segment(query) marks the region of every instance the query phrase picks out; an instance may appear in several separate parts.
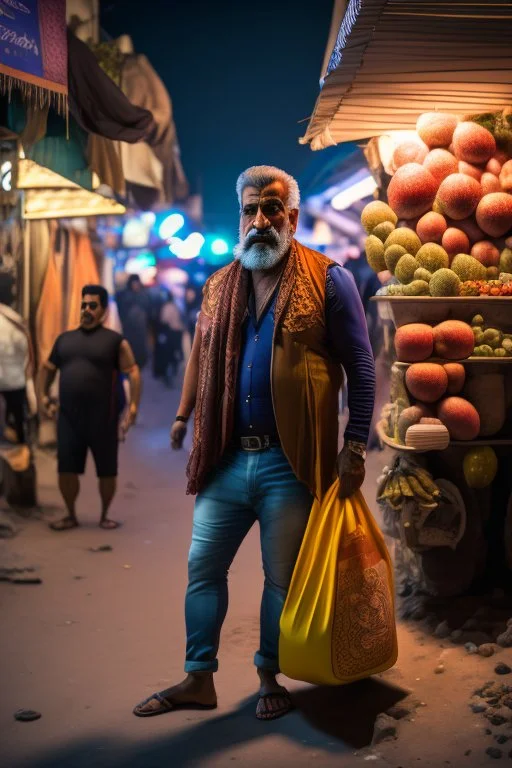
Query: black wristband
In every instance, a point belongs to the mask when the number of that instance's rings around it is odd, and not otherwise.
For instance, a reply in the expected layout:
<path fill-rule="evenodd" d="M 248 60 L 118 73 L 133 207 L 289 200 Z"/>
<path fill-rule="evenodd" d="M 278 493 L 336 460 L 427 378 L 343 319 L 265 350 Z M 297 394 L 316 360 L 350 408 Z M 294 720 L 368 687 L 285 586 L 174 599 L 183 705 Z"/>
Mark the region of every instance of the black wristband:
<path fill-rule="evenodd" d="M 175 418 L 175 422 L 182 422 L 186 424 L 188 423 L 188 418 L 178 415 Z"/>

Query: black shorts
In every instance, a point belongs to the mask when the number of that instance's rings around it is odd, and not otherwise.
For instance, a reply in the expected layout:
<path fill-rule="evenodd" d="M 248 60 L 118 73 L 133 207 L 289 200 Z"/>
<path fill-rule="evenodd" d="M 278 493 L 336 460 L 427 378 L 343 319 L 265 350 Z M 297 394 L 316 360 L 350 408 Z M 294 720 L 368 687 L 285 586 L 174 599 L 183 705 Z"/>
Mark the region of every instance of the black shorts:
<path fill-rule="evenodd" d="M 104 414 L 101 410 L 91 407 L 68 409 L 60 407 L 57 430 L 58 452 L 58 474 L 83 474 L 86 466 L 87 451 L 90 450 L 94 459 L 98 478 L 118 476 L 118 419 Z"/>

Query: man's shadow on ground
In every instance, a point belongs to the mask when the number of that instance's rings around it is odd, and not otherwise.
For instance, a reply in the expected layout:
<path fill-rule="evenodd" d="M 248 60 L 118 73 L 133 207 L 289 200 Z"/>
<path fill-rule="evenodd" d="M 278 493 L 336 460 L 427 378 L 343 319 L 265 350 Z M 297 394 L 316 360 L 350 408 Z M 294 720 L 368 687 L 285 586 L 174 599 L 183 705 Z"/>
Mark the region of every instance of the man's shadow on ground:
<path fill-rule="evenodd" d="M 237 709 L 219 717 L 212 717 L 181 732 L 140 744 L 118 742 L 101 734 L 96 738 L 70 743 L 57 750 L 49 751 L 29 763 L 19 763 L 32 768 L 89 768 L 93 765 L 102 768 L 152 768 L 172 766 L 200 765 L 202 760 L 234 749 L 238 749 L 271 735 L 279 734 L 293 742 L 334 754 L 342 755 L 367 746 L 371 743 L 375 721 L 378 715 L 397 703 L 408 695 L 404 690 L 377 679 L 369 679 L 338 688 L 326 687 L 308 687 L 294 692 L 293 697 L 296 710 L 285 718 L 271 722 L 260 722 L 255 717 L 255 697 L 243 701 Z M 144 734 L 143 726 L 137 730 L 135 721 L 131 732 Z M 162 716 L 172 718 L 172 713 Z M 277 755 L 274 765 L 279 765 Z M 244 764 L 251 765 L 245 757 Z"/>

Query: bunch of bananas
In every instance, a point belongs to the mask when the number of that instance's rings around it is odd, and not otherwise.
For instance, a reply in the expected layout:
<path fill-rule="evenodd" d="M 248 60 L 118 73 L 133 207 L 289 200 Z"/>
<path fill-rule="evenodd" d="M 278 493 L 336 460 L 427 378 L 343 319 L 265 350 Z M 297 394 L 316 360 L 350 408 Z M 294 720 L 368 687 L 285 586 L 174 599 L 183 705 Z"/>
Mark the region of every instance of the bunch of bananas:
<path fill-rule="evenodd" d="M 397 456 L 391 467 L 384 467 L 382 472 L 377 481 L 377 499 L 379 503 L 388 505 L 396 511 L 400 510 L 405 500 L 413 500 L 422 509 L 435 509 L 438 505 L 441 493 L 428 471 L 406 456 Z"/>

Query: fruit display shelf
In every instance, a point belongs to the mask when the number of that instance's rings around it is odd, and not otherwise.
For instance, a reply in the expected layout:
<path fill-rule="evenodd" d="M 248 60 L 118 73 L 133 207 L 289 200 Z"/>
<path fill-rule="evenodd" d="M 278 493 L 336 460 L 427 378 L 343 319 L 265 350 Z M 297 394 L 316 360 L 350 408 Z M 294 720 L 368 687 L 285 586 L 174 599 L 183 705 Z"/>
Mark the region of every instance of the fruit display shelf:
<path fill-rule="evenodd" d="M 375 296 L 370 299 L 378 304 L 381 317 L 389 316 L 396 328 L 400 327 L 409 323 L 424 323 L 434 325 L 448 319 L 460 320 L 470 324 L 474 315 L 481 314 L 485 316 L 486 324 L 496 327 L 500 327 L 504 332 L 512 331 L 512 297 L 495 297 L 483 296 L 461 297 L 442 297 L 420 296 L 415 297 L 397 296 Z"/>
<path fill-rule="evenodd" d="M 396 451 L 410 454 L 419 453 L 440 452 L 440 449 L 420 449 L 396 442 L 385 433 L 385 420 L 380 420 L 375 427 L 380 441 L 384 444 Z M 489 446 L 503 447 L 512 446 L 512 438 L 497 438 L 487 437 L 482 439 L 463 441 L 450 441 L 449 447 L 457 447 L 464 448 Z"/>

